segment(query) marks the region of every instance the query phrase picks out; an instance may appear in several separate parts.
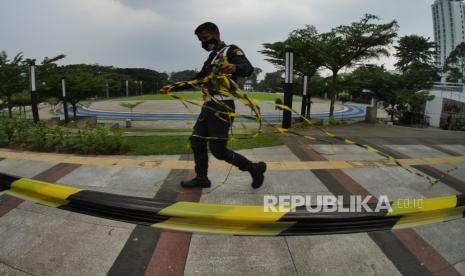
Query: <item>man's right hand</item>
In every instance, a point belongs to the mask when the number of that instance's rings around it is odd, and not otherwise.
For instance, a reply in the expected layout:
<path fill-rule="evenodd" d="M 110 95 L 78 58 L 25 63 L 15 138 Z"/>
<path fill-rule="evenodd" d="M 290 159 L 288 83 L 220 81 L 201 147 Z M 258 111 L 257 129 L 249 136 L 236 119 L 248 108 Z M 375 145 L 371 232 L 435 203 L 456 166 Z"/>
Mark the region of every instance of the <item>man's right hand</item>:
<path fill-rule="evenodd" d="M 161 94 L 167 94 L 168 92 L 172 87 L 173 86 L 167 85 L 165 86 L 164 86 L 159 90 Z"/>

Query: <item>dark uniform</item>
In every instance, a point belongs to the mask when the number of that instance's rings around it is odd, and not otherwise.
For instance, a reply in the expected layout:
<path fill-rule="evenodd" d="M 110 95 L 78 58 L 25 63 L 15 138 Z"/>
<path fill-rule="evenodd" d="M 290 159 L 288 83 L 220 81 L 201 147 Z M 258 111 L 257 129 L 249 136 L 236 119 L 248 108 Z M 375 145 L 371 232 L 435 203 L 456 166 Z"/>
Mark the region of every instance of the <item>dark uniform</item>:
<path fill-rule="evenodd" d="M 208 163 L 208 158 L 207 143 L 208 143 L 212 154 L 219 160 L 223 160 L 238 167 L 241 171 L 251 171 L 253 168 L 253 163 L 243 156 L 228 149 L 227 146 L 229 130 L 233 122 L 234 118 L 230 117 L 225 114 L 217 113 L 214 110 L 226 112 L 234 112 L 235 108 L 234 99 L 220 95 L 213 89 L 209 89 L 210 97 L 204 105 L 193 129 L 193 134 L 190 138 L 191 147 L 194 153 L 195 165 L 195 170 L 198 178 L 207 179 Z M 223 43 L 219 50 L 213 50 L 204 64 L 201 71 L 197 75 L 195 79 L 202 79 L 212 73 L 213 65 L 222 52 L 226 56 L 229 63 L 235 65 L 236 70 L 232 75 L 231 79 L 237 81 L 237 77 L 249 77 L 253 72 L 253 67 L 244 54 L 241 49 L 234 45 L 227 45 Z M 210 98 L 215 97 L 215 101 Z M 211 107 L 211 109 L 205 107 Z"/>

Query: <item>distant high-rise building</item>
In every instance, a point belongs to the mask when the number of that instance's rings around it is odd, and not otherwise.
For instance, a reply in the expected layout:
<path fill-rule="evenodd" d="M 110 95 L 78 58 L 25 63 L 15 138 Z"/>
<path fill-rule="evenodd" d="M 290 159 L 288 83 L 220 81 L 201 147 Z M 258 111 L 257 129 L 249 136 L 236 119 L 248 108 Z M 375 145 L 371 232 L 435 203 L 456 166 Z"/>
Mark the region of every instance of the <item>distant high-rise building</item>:
<path fill-rule="evenodd" d="M 464 22 L 465 12 L 465 6 L 463 0 L 436 0 L 432 5 L 432 9 L 434 29 L 434 39 L 437 44 L 436 63 L 437 66 L 442 68 L 451 51 L 453 51 L 458 44 L 465 41 L 465 26 Z"/>

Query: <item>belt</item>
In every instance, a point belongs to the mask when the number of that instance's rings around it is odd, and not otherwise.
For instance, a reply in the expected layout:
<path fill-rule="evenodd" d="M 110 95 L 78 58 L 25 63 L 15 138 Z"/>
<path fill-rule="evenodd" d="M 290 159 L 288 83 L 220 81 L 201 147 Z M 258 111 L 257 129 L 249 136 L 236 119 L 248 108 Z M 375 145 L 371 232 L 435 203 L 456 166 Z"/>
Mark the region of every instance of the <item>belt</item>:
<path fill-rule="evenodd" d="M 215 99 L 224 101 L 227 100 L 234 100 L 234 98 L 232 97 L 228 97 L 220 95 L 214 94 L 216 95 L 208 95 L 207 98 L 207 102 L 211 101 L 212 100 L 211 97 L 214 97 Z"/>

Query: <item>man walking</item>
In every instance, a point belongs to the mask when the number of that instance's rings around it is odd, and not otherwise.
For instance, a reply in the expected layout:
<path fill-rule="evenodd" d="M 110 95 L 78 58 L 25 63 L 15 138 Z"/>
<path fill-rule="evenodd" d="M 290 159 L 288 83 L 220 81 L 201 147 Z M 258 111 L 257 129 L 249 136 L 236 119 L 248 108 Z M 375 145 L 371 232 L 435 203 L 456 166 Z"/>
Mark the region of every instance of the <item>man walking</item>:
<path fill-rule="evenodd" d="M 252 186 L 255 190 L 262 185 L 264 180 L 264 174 L 266 170 L 266 163 L 263 162 L 253 163 L 243 156 L 227 148 L 228 136 L 229 129 L 232 125 L 234 118 L 227 115 L 230 112 L 234 112 L 235 106 L 233 98 L 222 95 L 216 91 L 214 86 L 209 85 L 209 94 L 193 129 L 193 133 L 190 138 L 190 143 L 194 156 L 196 177 L 191 180 L 181 182 L 181 186 L 188 188 L 209 188 L 211 183 L 207 176 L 208 170 L 208 158 L 207 143 L 211 152 L 217 159 L 225 161 L 237 167 L 242 171 L 247 171 L 251 174 L 252 180 Z M 211 53 L 195 79 L 202 79 L 212 73 L 212 70 L 219 70 L 220 73 L 227 74 L 231 74 L 231 79 L 237 82 L 237 77 L 249 77 L 253 72 L 253 67 L 246 57 L 243 51 L 238 47 L 234 45 L 226 45 L 220 38 L 220 33 L 218 28 L 214 23 L 206 22 L 196 28 L 195 33 L 200 41 L 203 49 Z M 166 86 L 161 89 L 161 93 L 166 93 L 170 87 Z M 226 57 L 227 62 L 222 62 L 218 59 Z M 221 68 L 215 68 L 219 63 Z"/>

